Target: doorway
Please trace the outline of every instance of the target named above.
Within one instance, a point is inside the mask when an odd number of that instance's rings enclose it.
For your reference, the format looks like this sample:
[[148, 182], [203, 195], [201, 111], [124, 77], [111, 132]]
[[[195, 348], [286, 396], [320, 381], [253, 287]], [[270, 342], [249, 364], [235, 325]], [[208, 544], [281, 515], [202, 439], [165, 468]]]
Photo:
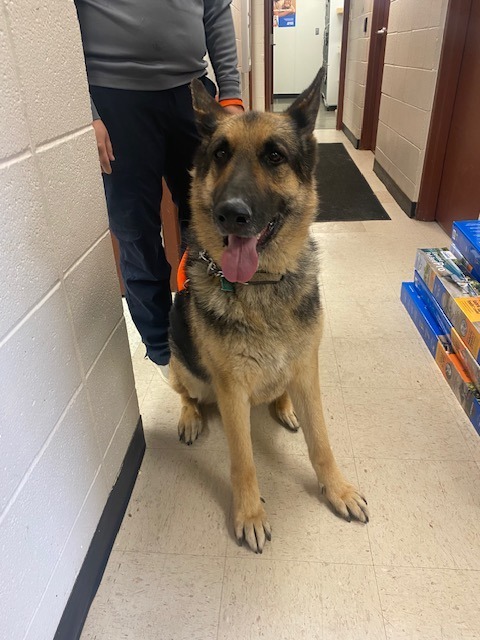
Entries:
[[341, 45], [343, 22], [343, 0], [265, 0], [266, 47], [265, 56], [265, 105], [267, 110], [284, 111], [293, 101], [311, 82], [322, 65], [327, 69], [322, 89], [322, 102], [316, 124], [317, 129], [335, 129], [339, 86]]
[[480, 156], [480, 123], [478, 117], [480, 98], [480, 4], [471, 0], [451, 0], [446, 20], [445, 33], [431, 123], [416, 217], [422, 220], [436, 220], [445, 231], [450, 234], [454, 220], [476, 220], [480, 213], [480, 182], [479, 178]]

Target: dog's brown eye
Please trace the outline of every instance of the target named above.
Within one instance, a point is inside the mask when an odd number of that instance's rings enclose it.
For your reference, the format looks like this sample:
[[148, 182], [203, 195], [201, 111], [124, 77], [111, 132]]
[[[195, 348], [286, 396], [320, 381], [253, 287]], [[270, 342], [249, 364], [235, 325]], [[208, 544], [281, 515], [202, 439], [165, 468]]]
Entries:
[[222, 161], [226, 161], [228, 157], [228, 155], [225, 149], [219, 149], [215, 151], [214, 156], [217, 160]]
[[277, 165], [284, 161], [284, 156], [278, 152], [277, 151], [273, 151], [269, 153], [268, 154], [268, 161], [272, 164]]

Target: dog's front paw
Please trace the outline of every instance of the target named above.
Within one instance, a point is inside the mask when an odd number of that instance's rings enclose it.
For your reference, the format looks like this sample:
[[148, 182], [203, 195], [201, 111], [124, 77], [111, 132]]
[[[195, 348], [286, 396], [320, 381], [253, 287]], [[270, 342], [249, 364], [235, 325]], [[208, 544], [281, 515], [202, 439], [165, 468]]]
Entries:
[[234, 522], [235, 532], [238, 544], [241, 546], [245, 540], [251, 549], [256, 553], [262, 553], [266, 540], [271, 541], [271, 528], [268, 522], [266, 512], [260, 504], [255, 512], [247, 514], [240, 510], [235, 514]]
[[182, 406], [180, 420], [179, 418], [178, 429], [179, 440], [185, 442], [185, 444], [190, 445], [196, 440], [202, 431], [203, 427], [202, 417], [197, 405], [193, 403]]
[[365, 524], [369, 522], [369, 514], [366, 500], [353, 485], [343, 480], [343, 481], [324, 487], [323, 492], [336, 512], [350, 523], [353, 518]]

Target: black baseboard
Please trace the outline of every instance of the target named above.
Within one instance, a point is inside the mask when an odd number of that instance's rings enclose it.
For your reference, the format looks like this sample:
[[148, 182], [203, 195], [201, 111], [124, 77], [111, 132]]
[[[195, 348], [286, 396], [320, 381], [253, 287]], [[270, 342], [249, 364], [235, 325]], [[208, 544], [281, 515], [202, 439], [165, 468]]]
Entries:
[[394, 198], [404, 212], [411, 218], [415, 218], [417, 203], [410, 200], [403, 191], [380, 164], [375, 158], [373, 169], [375, 173], [385, 185], [390, 193]]
[[295, 93], [286, 93], [284, 94], [273, 94], [273, 99], [292, 99], [296, 98], [301, 94]]
[[93, 538], [66, 606], [53, 640], [79, 640], [89, 609], [99, 586], [118, 531], [122, 522], [137, 476], [143, 457], [145, 449], [145, 443], [142, 422], [140, 417], [125, 457], [120, 473], [107, 501]]
[[342, 124], [342, 130], [345, 134], [354, 147], [355, 149], [359, 149], [360, 144], [360, 140], [355, 137], [354, 135], [347, 126], [343, 123]]

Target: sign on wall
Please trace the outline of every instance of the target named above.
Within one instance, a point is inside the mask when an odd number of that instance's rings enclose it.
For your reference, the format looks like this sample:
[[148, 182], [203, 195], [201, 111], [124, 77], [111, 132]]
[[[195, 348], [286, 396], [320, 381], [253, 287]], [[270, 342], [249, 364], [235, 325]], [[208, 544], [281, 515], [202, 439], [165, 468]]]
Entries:
[[295, 0], [273, 0], [273, 15], [274, 27], [296, 27], [296, 13]]

